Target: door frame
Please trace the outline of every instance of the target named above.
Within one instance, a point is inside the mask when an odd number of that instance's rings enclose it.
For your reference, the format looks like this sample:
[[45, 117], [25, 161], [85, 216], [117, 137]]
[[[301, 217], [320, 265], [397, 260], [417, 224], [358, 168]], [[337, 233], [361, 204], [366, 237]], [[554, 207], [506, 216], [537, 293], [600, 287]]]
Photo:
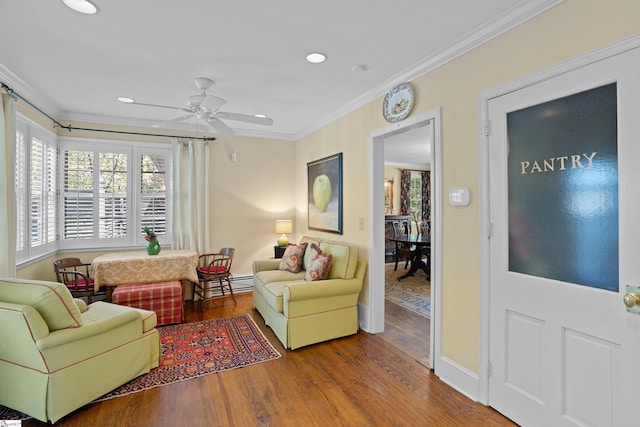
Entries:
[[477, 400], [486, 405], [490, 404], [489, 376], [491, 371], [490, 362], [490, 307], [489, 303], [491, 290], [490, 281], [490, 246], [489, 242], [492, 227], [490, 219], [490, 194], [491, 188], [489, 180], [489, 140], [491, 133], [491, 124], [489, 120], [489, 101], [512, 92], [534, 85], [571, 71], [636, 48], [640, 47], [640, 35], [636, 35], [601, 48], [516, 80], [482, 92], [478, 96], [478, 139], [480, 147], [479, 154], [479, 218], [480, 229], [485, 230], [480, 239], [480, 335], [478, 386]]
[[440, 318], [442, 239], [441, 213], [442, 209], [442, 157], [441, 128], [441, 109], [437, 108], [402, 121], [371, 132], [369, 137], [370, 203], [370, 248], [368, 265], [369, 279], [368, 308], [363, 329], [371, 333], [384, 333], [385, 310], [384, 303], [384, 250], [385, 246], [384, 221], [384, 140], [391, 136], [433, 122], [433, 139], [431, 143], [432, 162], [431, 167], [432, 202], [431, 207], [431, 232], [435, 243], [431, 248], [431, 306], [429, 364], [431, 369], [436, 369], [436, 363], [441, 353], [441, 322]]

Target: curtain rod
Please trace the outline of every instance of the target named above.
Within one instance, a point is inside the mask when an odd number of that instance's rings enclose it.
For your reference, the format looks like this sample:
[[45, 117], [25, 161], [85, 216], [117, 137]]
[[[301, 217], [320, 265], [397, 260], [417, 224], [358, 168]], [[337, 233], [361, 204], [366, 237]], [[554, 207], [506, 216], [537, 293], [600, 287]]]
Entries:
[[53, 122], [55, 127], [66, 129], [70, 132], [73, 130], [123, 134], [143, 136], [171, 137], [183, 138], [206, 141], [215, 141], [216, 137], [199, 137], [175, 135], [158, 134], [150, 133], [111, 130], [105, 129], [85, 128], [77, 127], [70, 125], [64, 125], [50, 115], [39, 107], [35, 105], [3, 82], [0, 82], [0, 87], [8, 93], [15, 96], [26, 103], [38, 112]]

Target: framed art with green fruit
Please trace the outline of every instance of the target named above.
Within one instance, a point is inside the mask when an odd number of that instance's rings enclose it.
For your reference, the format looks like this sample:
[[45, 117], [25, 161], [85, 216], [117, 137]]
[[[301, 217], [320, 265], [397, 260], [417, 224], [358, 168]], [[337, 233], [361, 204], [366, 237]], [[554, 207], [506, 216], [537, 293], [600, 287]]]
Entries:
[[308, 228], [312, 230], [316, 230], [342, 234], [343, 215], [342, 208], [342, 152], [337, 154], [307, 163], [308, 179]]

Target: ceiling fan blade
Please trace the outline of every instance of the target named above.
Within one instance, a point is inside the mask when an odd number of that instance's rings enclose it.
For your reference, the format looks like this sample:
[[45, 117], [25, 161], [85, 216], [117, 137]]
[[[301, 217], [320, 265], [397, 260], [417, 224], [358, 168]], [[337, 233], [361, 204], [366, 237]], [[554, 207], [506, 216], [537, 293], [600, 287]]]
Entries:
[[218, 118], [214, 117], [208, 117], [210, 118], [206, 119], [207, 123], [212, 127], [223, 135], [228, 136], [234, 135], [235, 133], [233, 130], [220, 120]]
[[163, 121], [159, 123], [153, 125], [153, 127], [159, 127], [163, 128], [170, 124], [175, 123], [181, 122], [192, 118], [196, 117], [196, 114], [188, 114], [183, 116], [168, 120]]
[[132, 105], [136, 105], [147, 106], [163, 108], [177, 110], [189, 112], [191, 112], [191, 110], [187, 108], [181, 107], [170, 106], [157, 104], [142, 103], [138, 102], [129, 103]]
[[237, 121], [268, 126], [270, 126], [274, 123], [272, 118], [258, 117], [255, 116], [236, 113], [226, 112], [219, 112], [214, 115], [220, 118]]

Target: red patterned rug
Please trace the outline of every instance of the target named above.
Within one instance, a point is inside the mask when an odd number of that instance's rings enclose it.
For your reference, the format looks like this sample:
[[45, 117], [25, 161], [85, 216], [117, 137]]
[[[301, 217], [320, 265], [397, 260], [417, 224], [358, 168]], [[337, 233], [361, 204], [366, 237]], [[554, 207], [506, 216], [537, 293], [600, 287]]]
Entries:
[[[95, 401], [101, 401], [177, 382], [275, 359], [282, 357], [264, 336], [249, 314], [245, 315], [158, 327], [161, 342], [162, 360], [160, 366], [141, 376], [125, 384]], [[28, 418], [28, 416], [0, 405], [0, 420], [18, 420]]]

